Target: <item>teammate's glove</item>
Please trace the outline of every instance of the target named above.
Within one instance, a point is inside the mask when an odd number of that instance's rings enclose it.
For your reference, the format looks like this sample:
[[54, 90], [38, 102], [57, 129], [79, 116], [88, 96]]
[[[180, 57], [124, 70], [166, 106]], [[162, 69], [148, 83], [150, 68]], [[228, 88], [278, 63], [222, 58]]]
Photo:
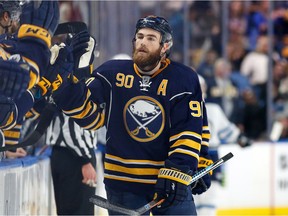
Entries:
[[[209, 189], [211, 185], [211, 179], [212, 171], [205, 175], [193, 184], [191, 185], [192, 193], [193, 194], [201, 194]], [[200, 157], [199, 160], [198, 167], [198, 171], [200, 171], [213, 163], [213, 162], [208, 154], [204, 157]]]
[[165, 201], [161, 204], [161, 208], [166, 208], [174, 204], [184, 201], [187, 196], [187, 188], [192, 178], [190, 174], [191, 173], [189, 167], [184, 165], [177, 165], [173, 163], [169, 160], [165, 160], [165, 167], [160, 169], [158, 176], [157, 182], [155, 186], [155, 194], [154, 199], [165, 199]]
[[17, 62], [12, 59], [8, 59], [10, 60], [0, 60], [0, 94], [4, 95], [11, 98], [15, 100], [19, 98], [22, 94], [24, 92], [28, 89], [29, 80], [30, 80], [29, 70], [30, 68], [28, 64], [22, 61]]
[[71, 55], [71, 51], [63, 42], [62, 44], [51, 47], [51, 54], [50, 63], [48, 67], [47, 71], [36, 86], [36, 89], [40, 90], [40, 93], [39, 91], [33, 94], [37, 98], [38, 98], [45, 95], [48, 92], [52, 91], [56, 91], [59, 87], [67, 78], [73, 67], [73, 60]]
[[94, 53], [96, 42], [96, 40], [86, 31], [82, 31], [77, 34], [71, 39], [70, 40], [70, 45], [72, 48], [73, 56], [74, 60], [75, 68], [74, 74], [78, 80], [80, 80], [85, 79], [90, 77], [93, 69], [92, 65], [94, 58]]
[[[51, 38], [54, 34], [58, 25], [59, 21], [59, 8], [58, 1], [30, 1], [23, 6], [22, 12], [20, 16], [20, 27], [18, 31], [18, 37], [21, 39], [32, 39], [40, 42], [46, 44], [49, 48], [51, 45]], [[40, 6], [39, 3], [40, 2]]]
[[243, 148], [250, 146], [251, 146], [251, 140], [242, 133], [241, 132], [237, 139], [237, 143]]
[[18, 115], [18, 113], [15, 102], [10, 98], [3, 95], [0, 95], [0, 128], [4, 130], [7, 130], [15, 126]]

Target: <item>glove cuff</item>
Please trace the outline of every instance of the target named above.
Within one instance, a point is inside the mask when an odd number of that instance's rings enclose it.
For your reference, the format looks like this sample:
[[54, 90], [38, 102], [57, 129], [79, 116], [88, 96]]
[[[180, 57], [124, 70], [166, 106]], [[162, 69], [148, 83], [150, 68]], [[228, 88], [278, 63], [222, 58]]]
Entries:
[[[212, 160], [208, 158], [200, 157], [199, 159], [198, 168], [205, 168], [213, 163], [213, 161]], [[212, 175], [213, 173], [213, 171], [210, 171], [209, 174]]]
[[191, 176], [187, 174], [176, 170], [165, 168], [161, 168], [159, 171], [158, 178], [162, 178], [172, 180], [183, 184], [188, 186], [192, 180], [192, 178]]
[[29, 24], [22, 24], [19, 29], [18, 32], [18, 38], [21, 39], [29, 38], [33, 38], [46, 45], [50, 48], [51, 44], [51, 36], [49, 32], [45, 29], [38, 26], [33, 25]]

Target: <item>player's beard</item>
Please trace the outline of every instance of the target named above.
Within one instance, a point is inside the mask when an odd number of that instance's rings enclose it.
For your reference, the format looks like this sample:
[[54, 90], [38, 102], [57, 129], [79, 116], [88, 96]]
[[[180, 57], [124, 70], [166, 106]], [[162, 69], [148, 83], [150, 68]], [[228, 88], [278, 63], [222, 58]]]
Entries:
[[152, 70], [156, 67], [158, 63], [161, 58], [160, 54], [161, 52], [162, 47], [160, 45], [159, 49], [154, 52], [150, 52], [143, 56], [144, 55], [138, 55], [139, 51], [134, 48], [136, 47], [133, 47], [133, 60], [136, 65], [142, 70], [147, 71]]

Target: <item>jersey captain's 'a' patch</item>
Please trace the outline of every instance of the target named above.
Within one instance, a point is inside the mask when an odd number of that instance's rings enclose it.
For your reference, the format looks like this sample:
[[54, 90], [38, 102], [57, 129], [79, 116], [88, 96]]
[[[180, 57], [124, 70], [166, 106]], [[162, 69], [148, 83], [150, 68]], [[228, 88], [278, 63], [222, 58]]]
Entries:
[[161, 104], [153, 98], [145, 96], [139, 96], [131, 99], [127, 102], [124, 108], [123, 115], [124, 113], [124, 121], [126, 129], [129, 135], [134, 139], [141, 142], [145, 142], [153, 140], [159, 136], [163, 130], [164, 126], [164, 110]]

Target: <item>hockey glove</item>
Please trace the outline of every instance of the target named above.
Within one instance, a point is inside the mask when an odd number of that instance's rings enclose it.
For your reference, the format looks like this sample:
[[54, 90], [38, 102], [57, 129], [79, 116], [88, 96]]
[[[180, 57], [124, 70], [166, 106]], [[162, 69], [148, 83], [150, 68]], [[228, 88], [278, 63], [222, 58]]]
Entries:
[[19, 98], [22, 94], [24, 92], [28, 89], [28, 86], [30, 78], [29, 71], [30, 73], [30, 68], [28, 64], [22, 61], [17, 62], [12, 59], [10, 59], [5, 61], [1, 60], [0, 61], [0, 94], [4, 95], [11, 98], [15, 100]]
[[[211, 180], [212, 170], [211, 172], [205, 175], [197, 181], [196, 182], [196, 183], [191, 185], [192, 193], [193, 194], [201, 194], [209, 189], [211, 185]], [[200, 171], [213, 163], [213, 162], [208, 154], [207, 156], [203, 157], [200, 157], [199, 160], [198, 167], [198, 171]]]
[[62, 44], [51, 47], [51, 54], [50, 63], [46, 72], [39, 82], [36, 87], [37, 90], [38, 88], [38, 92], [34, 93], [34, 97], [38, 98], [45, 95], [46, 94], [51, 91], [56, 91], [59, 87], [67, 78], [73, 67], [73, 62], [71, 54], [71, 50], [63, 43]]
[[157, 181], [155, 187], [155, 192], [154, 199], [165, 199], [165, 201], [161, 204], [161, 208], [166, 208], [174, 204], [184, 201], [187, 196], [187, 188], [192, 178], [190, 175], [191, 172], [188, 166], [181, 165], [177, 165], [173, 163], [169, 160], [165, 160], [165, 168], [161, 168], [159, 172]]
[[73, 56], [75, 64], [75, 69], [74, 74], [78, 80], [80, 80], [85, 79], [90, 77], [93, 69], [92, 65], [94, 58], [94, 52], [96, 43], [94, 38], [86, 31], [82, 31], [74, 36], [71, 40], [70, 42], [70, 46], [72, 47], [73, 52]]
[[21, 39], [31, 39], [47, 45], [49, 48], [51, 45], [51, 38], [54, 34], [58, 25], [59, 21], [59, 8], [58, 1], [40, 1], [40, 6], [38, 1], [31, 1], [25, 4], [22, 10], [20, 17], [20, 27], [18, 31], [18, 37]]
[[0, 116], [0, 128], [4, 130], [7, 130], [15, 126], [18, 115], [18, 113], [16, 105], [12, 99], [12, 98], [7, 97], [2, 95], [0, 95], [0, 111], [1, 109]]

